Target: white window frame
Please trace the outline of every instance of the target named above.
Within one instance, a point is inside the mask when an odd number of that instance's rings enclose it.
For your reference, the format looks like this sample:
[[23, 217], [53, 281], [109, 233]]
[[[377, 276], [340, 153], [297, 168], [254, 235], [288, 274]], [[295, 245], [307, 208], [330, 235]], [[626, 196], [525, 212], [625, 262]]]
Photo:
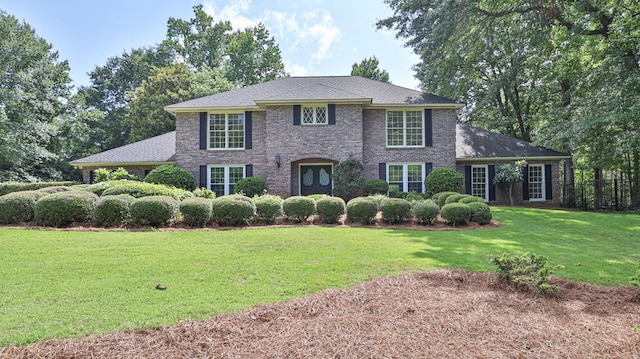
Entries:
[[[527, 191], [529, 191], [529, 201], [535, 202], [544, 201], [546, 200], [545, 176], [545, 164], [530, 164], [528, 171], [528, 186]], [[531, 169], [535, 167], [540, 169], [540, 181], [531, 181]], [[531, 194], [532, 194], [531, 189], [534, 184], [540, 186], [540, 198], [533, 198]]]
[[[246, 166], [238, 164], [211, 164], [207, 166], [207, 189], [212, 190], [212, 183], [211, 172], [212, 168], [224, 168], [224, 193], [221, 195], [228, 195], [232, 194], [230, 190], [231, 186], [229, 172], [230, 174], [229, 168], [242, 168], [242, 178], [246, 178]], [[216, 194], [219, 196], [220, 194]], [[235, 185], [235, 183], [232, 184]]]
[[[424, 109], [408, 108], [391, 108], [386, 110], [385, 115], [385, 130], [386, 146], [390, 148], [425, 148], [425, 127]], [[403, 121], [402, 130], [403, 139], [402, 141], [402, 145], [389, 145], [389, 112], [402, 112]], [[418, 145], [407, 145], [407, 112], [416, 112], [420, 113], [420, 135], [421, 143]]]
[[[413, 162], [406, 163], [386, 163], [386, 179], [387, 183], [391, 184], [389, 180], [389, 176], [390, 172], [389, 170], [390, 166], [403, 166], [402, 184], [402, 188], [399, 189], [399, 192], [408, 192], [409, 188], [408, 171], [408, 166], [420, 166], [421, 170], [421, 191], [418, 193], [425, 193], [425, 188], [424, 181], [426, 168], [425, 163]], [[404, 191], [405, 188], [408, 191]]]
[[[486, 201], [484, 202], [488, 202], [489, 196], [489, 180], [488, 165], [472, 165], [471, 168], [471, 194], [475, 196], [481, 197]], [[482, 167], [485, 171], [484, 182], [484, 189], [483, 194], [482, 196], [478, 196], [474, 191], [474, 185], [477, 184], [474, 180], [474, 169], [478, 169]]]
[[[246, 118], [244, 112], [227, 112], [223, 113], [209, 112], [207, 118], [208, 133], [207, 140], [207, 148], [210, 150], [244, 150], [246, 145]], [[225, 127], [224, 133], [225, 139], [225, 147], [212, 147], [211, 138], [212, 131], [211, 124], [211, 115], [224, 115]], [[230, 138], [229, 133], [229, 115], [241, 115], [243, 123], [242, 138], [243, 143], [242, 147], [229, 147]]]
[[[301, 125], [310, 126], [324, 125], [328, 125], [328, 115], [329, 117], [328, 108], [328, 104], [302, 104], [301, 107]], [[304, 118], [305, 109], [312, 109], [312, 115], [313, 117], [312, 122], [305, 122]], [[324, 122], [318, 122], [318, 109], [324, 109]]]

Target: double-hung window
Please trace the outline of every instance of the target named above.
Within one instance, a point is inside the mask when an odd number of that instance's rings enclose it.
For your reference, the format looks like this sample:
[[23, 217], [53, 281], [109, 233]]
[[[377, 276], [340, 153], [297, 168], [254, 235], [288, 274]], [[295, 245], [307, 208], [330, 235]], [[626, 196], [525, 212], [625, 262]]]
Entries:
[[223, 113], [219, 114], [209, 114], [209, 149], [244, 149], [245, 143], [245, 113], [234, 113], [228, 114]]
[[386, 112], [386, 134], [388, 147], [424, 147], [424, 111], [420, 110], [415, 111], [411, 110], [392, 110]]
[[302, 106], [302, 125], [318, 125], [327, 124], [328, 122], [327, 110], [327, 106]]
[[215, 192], [217, 196], [228, 195], [234, 193], [234, 187], [237, 181], [245, 177], [245, 165], [209, 165], [209, 177], [208, 181], [210, 189]]
[[544, 165], [528, 165], [529, 200], [532, 201], [545, 201], [545, 180]]
[[390, 192], [407, 192], [414, 191], [420, 193], [424, 192], [423, 184], [425, 175], [424, 176], [425, 167], [424, 163], [403, 163], [387, 164], [387, 181], [390, 188]]
[[486, 202], [488, 199], [489, 185], [487, 173], [487, 166], [471, 166], [471, 191], [473, 196], [482, 197]]

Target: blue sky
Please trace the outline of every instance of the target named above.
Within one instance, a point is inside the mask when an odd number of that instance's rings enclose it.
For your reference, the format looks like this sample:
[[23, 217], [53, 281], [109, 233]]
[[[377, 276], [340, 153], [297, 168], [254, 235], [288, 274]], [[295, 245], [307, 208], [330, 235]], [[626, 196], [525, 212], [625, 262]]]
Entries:
[[0, 9], [33, 26], [38, 35], [52, 44], [62, 60], [68, 60], [71, 68], [71, 76], [76, 85], [89, 85], [88, 73], [97, 66], [103, 66], [109, 57], [117, 56], [133, 48], [156, 45], [165, 38], [167, 21], [170, 16], [187, 20], [193, 16], [193, 6], [202, 2], [205, 10], [217, 20], [229, 20], [235, 28], [240, 29], [263, 22], [279, 45], [288, 71], [293, 76], [332, 75], [349, 75], [353, 63], [375, 55], [380, 60], [380, 68], [388, 70], [392, 83], [409, 88], [418, 88], [419, 83], [414, 77], [413, 65], [418, 62], [418, 57], [390, 32], [376, 29], [375, 21], [392, 15], [391, 9], [381, 0], [311, 0], [305, 1], [289, 0], [44, 0], [0, 0]]

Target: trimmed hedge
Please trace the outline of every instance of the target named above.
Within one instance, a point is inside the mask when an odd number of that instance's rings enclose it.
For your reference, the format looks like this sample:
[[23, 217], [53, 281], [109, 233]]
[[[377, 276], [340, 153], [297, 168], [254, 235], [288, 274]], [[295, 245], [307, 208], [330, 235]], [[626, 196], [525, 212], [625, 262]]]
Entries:
[[274, 195], [264, 194], [259, 196], [254, 197], [254, 201], [256, 208], [257, 216], [264, 221], [269, 224], [275, 224], [278, 217], [283, 216], [283, 201], [281, 197]]
[[284, 215], [292, 219], [302, 222], [306, 220], [310, 216], [315, 214], [316, 207], [314, 199], [309, 197], [303, 196], [293, 196], [285, 199], [283, 203], [283, 211]]
[[339, 197], [333, 197], [328, 196], [320, 198], [316, 202], [316, 212], [320, 218], [323, 222], [329, 224], [338, 223], [341, 216], [345, 213], [346, 209], [346, 205], [343, 199]]
[[470, 220], [477, 223], [481, 225], [489, 224], [492, 220], [492, 216], [490, 206], [483, 202], [473, 202], [468, 204], [470, 211]]
[[96, 203], [93, 215], [93, 220], [99, 224], [105, 226], [109, 226], [120, 225], [128, 222], [130, 218], [130, 205], [134, 198], [128, 195], [108, 195], [100, 198]]
[[457, 194], [453, 195], [447, 196], [444, 202], [444, 204], [459, 202], [462, 198], [468, 197], [470, 195], [464, 194]]
[[349, 221], [354, 222], [365, 224], [370, 224], [374, 222], [376, 216], [378, 211], [378, 207], [377, 202], [373, 199], [369, 197], [357, 197], [347, 202], [347, 217]]
[[48, 187], [57, 186], [71, 186], [78, 183], [71, 181], [63, 181], [61, 182], [6, 182], [0, 183], [0, 196], [10, 193], [37, 190]]
[[445, 205], [441, 208], [440, 213], [441, 217], [445, 219], [448, 223], [453, 225], [466, 223], [470, 218], [470, 209], [469, 205], [462, 203], [450, 203]]
[[135, 199], [130, 206], [131, 222], [138, 225], [144, 225], [159, 226], [174, 222], [180, 204], [174, 198], [167, 196], [148, 196]]
[[463, 190], [464, 180], [464, 176], [459, 172], [452, 168], [444, 167], [439, 167], [431, 170], [424, 180], [426, 191], [425, 189], [426, 196], [431, 196], [436, 193], [445, 191], [456, 192], [460, 192]]
[[458, 202], [463, 203], [470, 204], [468, 203], [478, 202], [485, 203], [485, 201], [483, 198], [475, 196], [468, 195], [468, 196], [461, 198]]
[[381, 202], [381, 207], [382, 217], [385, 222], [392, 224], [403, 223], [411, 218], [411, 203], [407, 200], [399, 198], [389, 198]]
[[425, 200], [423, 201], [416, 201], [412, 203], [412, 209], [417, 222], [420, 224], [428, 225], [433, 223], [434, 219], [436, 219], [440, 209], [436, 203], [431, 200]]
[[186, 199], [180, 203], [180, 211], [182, 214], [185, 224], [192, 227], [202, 227], [212, 219], [212, 200], [205, 198], [195, 197]]
[[42, 197], [47, 194], [39, 191], [31, 190], [33, 191], [26, 191], [14, 192], [1, 196], [0, 197], [0, 224], [16, 224], [30, 222], [34, 219], [34, 210], [36, 202]]
[[212, 220], [221, 226], [237, 226], [250, 223], [256, 215], [256, 207], [253, 201], [249, 197], [238, 195], [232, 195], [215, 198], [212, 202]]
[[385, 195], [388, 193], [389, 187], [388, 183], [385, 180], [381, 179], [370, 179], [370, 180], [366, 182], [365, 189], [365, 194], [368, 195], [374, 195], [378, 194]]
[[137, 198], [149, 196], [169, 196], [179, 201], [194, 196], [191, 192], [181, 189], [172, 187], [168, 187], [164, 185], [154, 184], [142, 182], [131, 181], [127, 181], [124, 183], [120, 183], [105, 189], [102, 193], [102, 195], [108, 195], [127, 194]]
[[440, 207], [444, 206], [446, 204], [445, 202], [448, 197], [452, 195], [457, 195], [460, 193], [456, 192], [446, 191], [445, 192], [441, 192], [434, 195], [432, 198], [438, 205]]
[[34, 218], [37, 225], [52, 227], [63, 227], [73, 223], [85, 223], [90, 221], [93, 213], [98, 196], [90, 192], [80, 191], [69, 191], [49, 194], [39, 199], [36, 203], [34, 209]]
[[264, 179], [257, 177], [247, 177], [237, 181], [234, 187], [234, 192], [243, 194], [249, 197], [252, 197], [264, 194], [266, 190], [265, 183]]
[[162, 165], [155, 168], [148, 173], [144, 178], [144, 182], [148, 183], [165, 185], [191, 191], [195, 189], [195, 183], [193, 175], [188, 171], [182, 168], [171, 165]]

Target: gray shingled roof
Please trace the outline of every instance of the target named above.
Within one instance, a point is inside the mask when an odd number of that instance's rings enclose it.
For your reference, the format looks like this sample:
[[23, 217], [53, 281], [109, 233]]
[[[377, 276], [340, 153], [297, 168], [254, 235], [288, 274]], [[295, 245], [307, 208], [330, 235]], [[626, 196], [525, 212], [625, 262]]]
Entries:
[[102, 163], [112, 164], [141, 163], [152, 163], [175, 162], [176, 142], [176, 132], [175, 131], [143, 140], [106, 151], [69, 162], [70, 164], [81, 167], [82, 165]]
[[252, 107], [257, 106], [258, 102], [283, 101], [307, 101], [332, 99], [337, 100], [348, 100], [371, 101], [372, 105], [381, 104], [449, 104], [453, 106], [459, 105], [454, 100], [366, 78], [355, 76], [320, 76], [318, 77], [288, 77], [204, 97], [172, 105], [166, 106], [166, 110], [171, 111], [215, 107]]
[[545, 157], [553, 157], [570, 158], [569, 154], [548, 149], [534, 145], [528, 142], [488, 131], [467, 125], [461, 124], [456, 124], [456, 158], [461, 159], [502, 158], [522, 158]]

